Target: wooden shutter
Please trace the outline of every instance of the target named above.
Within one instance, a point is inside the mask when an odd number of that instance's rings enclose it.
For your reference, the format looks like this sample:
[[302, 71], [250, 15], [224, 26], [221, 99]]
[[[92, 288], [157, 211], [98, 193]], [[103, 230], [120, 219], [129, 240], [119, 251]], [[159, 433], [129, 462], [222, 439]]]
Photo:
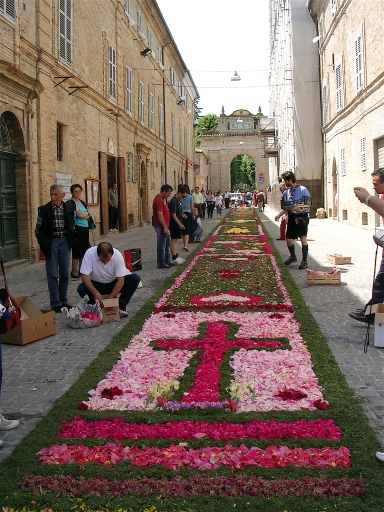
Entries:
[[71, 66], [72, 60], [72, 15], [71, 0], [59, 0], [59, 58], [67, 64]]

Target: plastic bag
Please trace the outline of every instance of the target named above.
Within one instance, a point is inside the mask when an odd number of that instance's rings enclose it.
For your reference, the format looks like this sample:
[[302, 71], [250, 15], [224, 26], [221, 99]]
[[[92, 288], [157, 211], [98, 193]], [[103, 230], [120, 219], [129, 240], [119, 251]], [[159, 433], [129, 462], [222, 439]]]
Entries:
[[102, 313], [100, 304], [97, 300], [95, 304], [88, 304], [89, 297], [86, 295], [77, 305], [70, 309], [63, 307], [62, 311], [65, 317], [68, 325], [73, 328], [87, 328], [99, 325], [102, 320]]

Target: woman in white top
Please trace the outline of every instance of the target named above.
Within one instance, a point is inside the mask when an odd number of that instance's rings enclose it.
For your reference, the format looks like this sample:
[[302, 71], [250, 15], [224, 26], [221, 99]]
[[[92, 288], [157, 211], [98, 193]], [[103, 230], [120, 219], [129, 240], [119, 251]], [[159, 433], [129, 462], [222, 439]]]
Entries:
[[221, 219], [223, 204], [223, 197], [221, 193], [219, 192], [218, 191], [215, 197], [215, 202], [217, 213], [217, 218], [220, 219]]

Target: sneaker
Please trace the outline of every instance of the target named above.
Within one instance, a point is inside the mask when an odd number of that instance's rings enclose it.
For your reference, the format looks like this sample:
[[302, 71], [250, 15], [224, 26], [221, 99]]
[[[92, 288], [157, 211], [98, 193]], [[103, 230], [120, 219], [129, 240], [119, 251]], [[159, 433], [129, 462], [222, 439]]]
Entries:
[[297, 262], [297, 257], [295, 256], [291, 256], [291, 257], [287, 259], [284, 263], [286, 266], [287, 264], [287, 266], [292, 264], [293, 263]]
[[7, 431], [5, 430], [10, 430], [16, 428], [20, 423], [20, 421], [18, 420], [7, 420], [1, 413], [0, 416], [0, 430]]
[[62, 306], [59, 306], [52, 308], [52, 311], [55, 311], [55, 313], [61, 313], [62, 311]]
[[307, 261], [302, 260], [300, 265], [299, 265], [298, 269], [304, 269], [308, 268], [308, 266]]
[[119, 310], [120, 317], [123, 318], [128, 317], [129, 315], [127, 311]]
[[113, 229], [109, 229], [109, 233], [113, 233], [115, 231]]
[[384, 462], [384, 452], [376, 452], [376, 458], [381, 461]]
[[188, 246], [184, 246], [183, 249], [183, 250], [188, 252], [189, 251]]
[[178, 264], [180, 264], [184, 263], [185, 260], [180, 257], [176, 258], [174, 261], [173, 259], [173, 263]]
[[349, 315], [351, 318], [360, 322], [367, 323], [373, 323], [375, 314], [365, 315], [363, 311], [357, 311], [353, 313], [349, 313]]

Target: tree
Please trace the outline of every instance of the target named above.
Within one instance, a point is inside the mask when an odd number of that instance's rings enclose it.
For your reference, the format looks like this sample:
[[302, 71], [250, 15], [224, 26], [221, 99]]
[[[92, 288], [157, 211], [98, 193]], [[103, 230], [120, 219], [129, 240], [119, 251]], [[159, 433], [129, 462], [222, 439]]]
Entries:
[[218, 125], [218, 116], [214, 114], [208, 114], [206, 115], [201, 117], [199, 120], [195, 129], [195, 133], [196, 145], [199, 145], [200, 143], [198, 139], [203, 129], [207, 131], [208, 132], [214, 132]]
[[231, 188], [234, 190], [240, 189], [241, 190], [253, 190], [255, 187], [256, 172], [256, 168], [255, 164], [253, 160], [250, 156], [242, 154], [238, 156], [232, 161], [231, 166]]

